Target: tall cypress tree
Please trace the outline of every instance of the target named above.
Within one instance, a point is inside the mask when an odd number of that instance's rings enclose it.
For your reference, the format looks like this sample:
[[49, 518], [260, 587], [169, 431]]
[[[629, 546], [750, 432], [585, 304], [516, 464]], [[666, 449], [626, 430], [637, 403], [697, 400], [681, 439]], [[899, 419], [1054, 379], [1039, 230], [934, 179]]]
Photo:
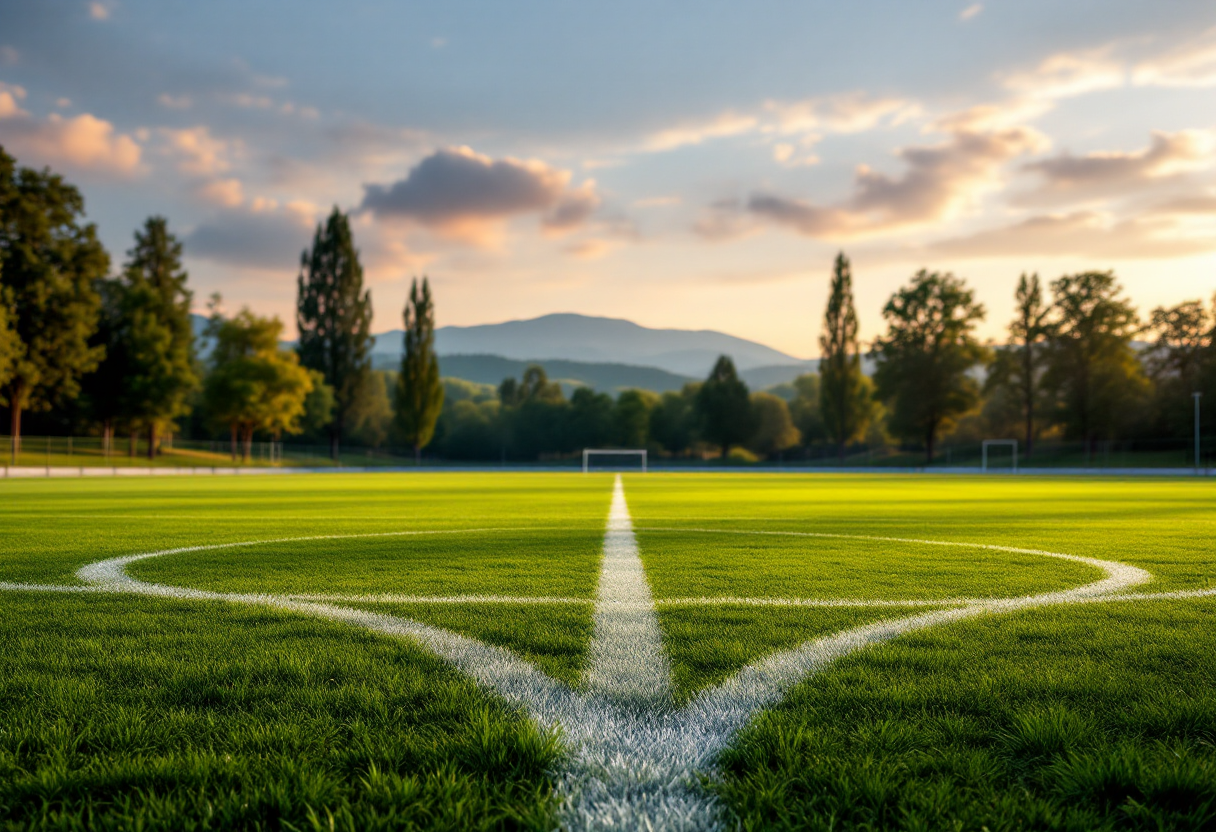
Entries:
[[416, 462], [420, 461], [421, 449], [431, 441], [444, 399], [444, 391], [440, 378], [438, 361], [434, 349], [434, 308], [428, 280], [424, 275], [420, 288], [417, 278], [413, 281], [409, 298], [404, 310], [404, 350], [396, 394], [396, 418], [404, 437], [414, 448]]
[[78, 190], [48, 169], [41, 171], [17, 167], [16, 161], [0, 147], [0, 301], [6, 303], [9, 334], [4, 337], [11, 355], [7, 381], [0, 390], [0, 401], [9, 407], [13, 453], [19, 450], [23, 409], [45, 410], [79, 394], [81, 376], [94, 370], [104, 353], [104, 348], [88, 343], [97, 326], [100, 300], [94, 286], [109, 270], [109, 256], [97, 238], [94, 225], [82, 223], [85, 204]]
[[319, 371], [334, 391], [335, 405], [333, 422], [330, 427], [331, 453], [334, 459], [338, 458], [343, 430], [352, 410], [363, 373], [370, 370], [369, 354], [371, 343], [370, 328], [372, 313], [370, 291], [363, 290], [363, 274], [347, 216], [335, 206], [325, 223], [317, 225], [311, 250], [303, 251], [298, 285], [297, 326], [299, 334], [298, 350], [303, 366]]
[[756, 421], [747, 386], [738, 376], [732, 360], [724, 355], [719, 357], [706, 381], [701, 385], [697, 393], [696, 404], [701, 420], [705, 438], [721, 447], [722, 458], [727, 459], [731, 447], [747, 441], [755, 431]]
[[130, 377], [132, 419], [147, 431], [149, 459], [155, 456], [160, 431], [186, 412], [188, 396], [198, 383], [195, 367], [194, 336], [190, 312], [192, 293], [187, 287], [188, 275], [181, 265], [182, 245], [169, 230], [165, 217], [153, 216], [146, 221], [143, 229], [135, 232], [135, 245], [129, 252], [123, 273], [126, 280], [124, 305]]
[[869, 388], [863, 377], [858, 339], [858, 324], [852, 289], [851, 265], [842, 251], [835, 260], [829, 295], [820, 342], [821, 355], [819, 367], [820, 379], [819, 395], [821, 416], [830, 439], [836, 443], [839, 458], [843, 459], [846, 444], [866, 432], [872, 409]]

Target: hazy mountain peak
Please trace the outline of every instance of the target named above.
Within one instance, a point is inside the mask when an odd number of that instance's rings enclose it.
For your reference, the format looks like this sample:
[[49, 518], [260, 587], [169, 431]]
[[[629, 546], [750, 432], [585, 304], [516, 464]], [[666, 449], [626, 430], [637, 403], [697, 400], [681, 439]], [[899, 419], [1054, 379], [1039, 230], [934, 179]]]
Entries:
[[[589, 362], [610, 362], [657, 367], [672, 373], [695, 377], [704, 376], [720, 354], [730, 355], [740, 370], [764, 366], [802, 364], [799, 359], [759, 343], [712, 330], [660, 329], [645, 327], [628, 320], [568, 313], [553, 313], [534, 318], [471, 326], [447, 326], [436, 329], [436, 350], [441, 355], [491, 354], [518, 360], [560, 359]], [[375, 354], [398, 355], [402, 349], [402, 331], [394, 330], [376, 335]]]

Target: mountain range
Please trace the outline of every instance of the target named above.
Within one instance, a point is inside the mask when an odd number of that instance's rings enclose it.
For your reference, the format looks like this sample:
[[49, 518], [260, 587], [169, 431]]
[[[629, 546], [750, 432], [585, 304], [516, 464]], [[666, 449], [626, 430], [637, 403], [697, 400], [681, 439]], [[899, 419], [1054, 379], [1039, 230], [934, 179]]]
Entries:
[[[769, 366], [802, 366], [805, 362], [763, 344], [711, 330], [651, 329], [627, 320], [565, 313], [547, 315], [531, 319], [465, 327], [449, 326], [438, 328], [435, 333], [436, 351], [440, 356], [463, 355], [496, 355], [511, 359], [541, 361], [553, 359], [598, 363], [616, 363], [657, 368], [679, 375], [701, 378], [707, 375], [718, 355], [729, 355], [740, 371]], [[376, 334], [373, 356], [387, 355], [398, 359], [403, 349], [402, 329]]]
[[[651, 329], [626, 320], [570, 314], [553, 314], [532, 319], [465, 327], [449, 326], [436, 329], [436, 346], [442, 376], [495, 385], [508, 376], [519, 378], [528, 364], [538, 363], [569, 392], [574, 386], [587, 386], [602, 392], [614, 393], [633, 388], [663, 392], [680, 389], [686, 382], [704, 379], [720, 354], [730, 355], [744, 380], [754, 391], [790, 381], [802, 373], [815, 372], [818, 362], [801, 360], [757, 342], [711, 330]], [[398, 329], [374, 334], [371, 356], [373, 368], [392, 371], [399, 367], [403, 346], [404, 331]], [[193, 315], [195, 332], [201, 338], [207, 320], [203, 315]], [[200, 343], [200, 355], [209, 353], [209, 344]]]

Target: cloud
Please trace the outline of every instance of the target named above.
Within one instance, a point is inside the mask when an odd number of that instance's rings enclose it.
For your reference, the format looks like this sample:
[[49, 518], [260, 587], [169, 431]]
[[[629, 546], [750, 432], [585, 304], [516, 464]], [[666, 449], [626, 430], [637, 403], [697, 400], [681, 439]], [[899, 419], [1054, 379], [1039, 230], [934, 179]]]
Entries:
[[26, 91], [23, 87], [16, 85], [11, 85], [0, 82], [0, 119], [29, 116], [27, 112], [21, 108], [17, 102], [26, 99]]
[[1154, 131], [1149, 146], [1132, 152], [1105, 151], [1076, 156], [1066, 152], [1055, 157], [1027, 164], [1022, 169], [1040, 175], [1044, 181], [1044, 189], [1055, 193], [1068, 192], [1119, 191], [1125, 193], [1128, 186], [1209, 168], [1216, 164], [1216, 131], [1198, 130], [1186, 130], [1173, 133]]
[[681, 196], [671, 195], [666, 196], [660, 196], [637, 199], [632, 204], [636, 207], [646, 208], [649, 207], [655, 207], [672, 206], [681, 204], [682, 200]]
[[837, 95], [787, 102], [770, 100], [764, 103], [766, 118], [764, 132], [786, 134], [825, 132], [848, 134], [868, 131], [880, 126], [902, 124], [920, 115], [922, 111], [918, 103], [904, 99], [891, 97], [874, 98], [863, 92], [851, 92]]
[[1182, 257], [1216, 250], [1216, 236], [1211, 233], [1189, 233], [1185, 227], [1167, 217], [1150, 215], [1120, 220], [1099, 212], [1081, 211], [1065, 214], [1036, 216], [1015, 224], [937, 243], [930, 247], [933, 252], [948, 256], [969, 258], [1016, 257], [1038, 256], [1128, 259]]
[[693, 121], [673, 126], [651, 134], [642, 144], [641, 151], [646, 152], [663, 152], [685, 146], [702, 144], [706, 140], [739, 135], [753, 131], [759, 124], [758, 117], [751, 115], [743, 115], [727, 111], [709, 120], [699, 122]]
[[196, 176], [212, 176], [226, 171], [231, 167], [230, 157], [239, 150], [239, 145], [212, 136], [208, 127], [201, 125], [182, 129], [161, 128], [159, 132], [165, 143], [165, 152], [177, 158], [178, 169], [184, 173]]
[[268, 200], [256, 201], [250, 206], [220, 212], [197, 226], [183, 239], [186, 256], [233, 266], [263, 270], [293, 271], [298, 268], [300, 252], [310, 244], [314, 226], [313, 217], [299, 207], [283, 206]]
[[43, 119], [37, 119], [19, 107], [16, 102], [24, 97], [24, 89], [5, 85], [0, 88], [0, 140], [19, 155], [31, 157], [36, 163], [73, 166], [80, 169], [112, 174], [129, 175], [140, 171], [141, 147], [132, 136], [116, 132], [112, 123], [86, 113], [68, 119], [54, 112]]
[[694, 224], [693, 230], [698, 236], [711, 241], [720, 241], [737, 239], [758, 230], [757, 225], [753, 218], [747, 214], [745, 204], [739, 200], [734, 198], [715, 201], [708, 206]]
[[[753, 193], [742, 208], [757, 218], [789, 227], [802, 234], [814, 237], [850, 237], [900, 229], [947, 219], [983, 191], [999, 182], [1003, 165], [1017, 156], [1046, 147], [1045, 137], [1028, 127], [1013, 127], [987, 132], [958, 131], [945, 141], [934, 145], [906, 147], [896, 153], [907, 165], [903, 175], [891, 176], [862, 165], [857, 168], [852, 196], [835, 205], [817, 205], [806, 201], [767, 193]], [[703, 235], [738, 229], [718, 219], [699, 229]]]
[[548, 231], [562, 232], [574, 229], [584, 224], [600, 206], [601, 200], [595, 190], [594, 180], [589, 180], [578, 188], [569, 191], [561, 197], [553, 208], [542, 220], [543, 227]]
[[513, 216], [531, 213], [542, 214], [544, 228], [553, 231], [567, 230], [582, 224], [600, 204], [592, 180], [574, 189], [569, 189], [570, 172], [553, 168], [538, 160], [492, 159], [465, 147], [439, 149], [413, 167], [405, 178], [388, 185], [366, 185], [361, 210], [369, 211], [379, 219], [404, 219], [471, 242], [486, 242], [495, 235], [494, 224]]
[[169, 109], [180, 110], [189, 109], [193, 103], [192, 99], [189, 95], [174, 96], [167, 93], [162, 93], [157, 97], [157, 101], [160, 105]]
[[1153, 59], [1137, 64], [1132, 73], [1133, 83], [1139, 86], [1185, 87], [1199, 88], [1216, 86], [1216, 27], [1208, 30], [1192, 41]]
[[594, 238], [593, 239], [583, 240], [571, 243], [563, 247], [563, 252], [580, 259], [598, 259], [604, 257], [621, 244], [617, 241]]
[[243, 204], [245, 200], [243, 186], [239, 179], [229, 178], [207, 182], [199, 188], [199, 195], [206, 201], [228, 208], [234, 208]]
[[111, 9], [107, 4], [100, 2], [90, 2], [88, 6], [89, 15], [94, 20], [101, 21], [108, 20], [111, 13]]
[[1017, 93], [1037, 98], [1056, 99], [1076, 96], [1098, 91], [1122, 87], [1126, 83], [1127, 73], [1122, 62], [1111, 57], [1111, 47], [1105, 47], [1100, 49], [1074, 53], [1061, 53], [1048, 57], [1032, 70], [1006, 75], [1003, 80], [1006, 88]]
[[968, 6], [959, 13], [959, 21], [968, 21], [978, 16], [984, 9], [983, 3], [975, 3]]
[[[884, 126], [899, 125], [921, 114], [921, 106], [906, 99], [887, 97], [874, 98], [863, 92], [850, 92], [837, 95], [792, 101], [767, 100], [753, 113], [729, 110], [708, 119], [685, 121], [650, 134], [632, 151], [644, 153], [664, 152], [682, 147], [698, 145], [710, 140], [756, 134], [778, 137], [801, 135], [801, 144], [808, 149], [822, 138], [823, 133], [858, 133]], [[814, 164], [819, 160], [811, 153], [796, 158], [793, 151], [786, 152], [782, 143], [774, 153], [774, 158], [784, 164]], [[584, 163], [585, 168], [620, 164], [614, 160], [603, 162], [592, 160]]]

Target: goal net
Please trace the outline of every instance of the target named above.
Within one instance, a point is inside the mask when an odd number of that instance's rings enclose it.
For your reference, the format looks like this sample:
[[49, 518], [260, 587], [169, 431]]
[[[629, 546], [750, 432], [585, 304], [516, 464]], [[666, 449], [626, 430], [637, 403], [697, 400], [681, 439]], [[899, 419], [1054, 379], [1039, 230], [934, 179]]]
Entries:
[[584, 473], [594, 470], [622, 470], [620, 469], [647, 471], [647, 450], [595, 449], [584, 449], [583, 454], [583, 464], [582, 469]]
[[1018, 462], [1018, 441], [1011, 439], [993, 439], [982, 441], [982, 471], [987, 472], [992, 468], [998, 470], [1009, 470], [1016, 474]]

